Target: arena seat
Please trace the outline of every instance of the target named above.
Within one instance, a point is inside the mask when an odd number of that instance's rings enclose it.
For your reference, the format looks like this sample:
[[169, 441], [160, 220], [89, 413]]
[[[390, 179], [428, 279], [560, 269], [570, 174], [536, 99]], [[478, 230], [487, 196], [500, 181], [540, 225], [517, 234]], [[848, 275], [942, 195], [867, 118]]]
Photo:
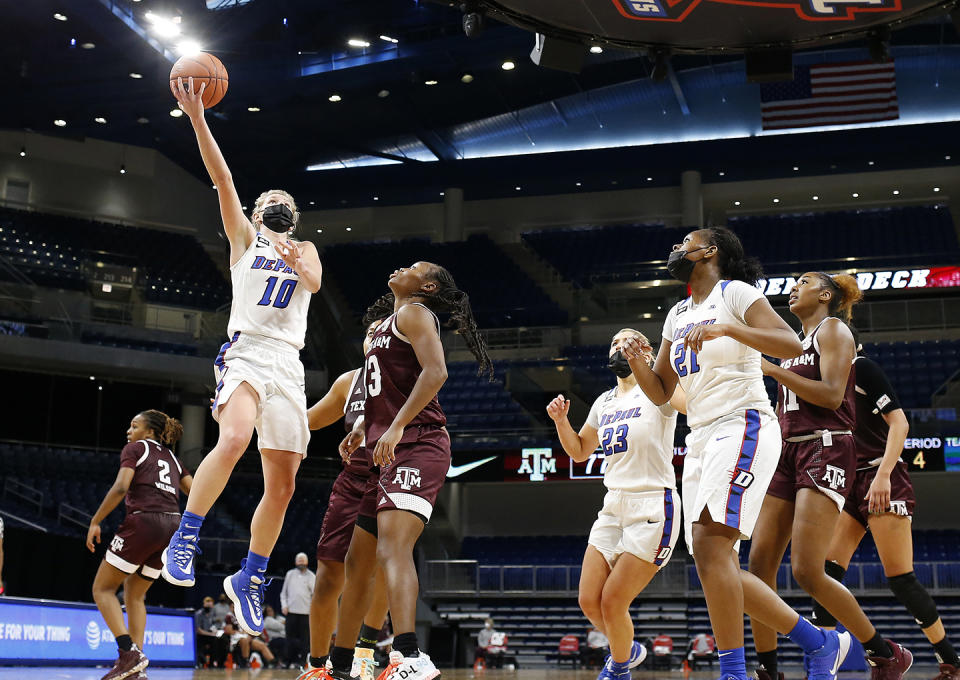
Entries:
[[567, 322], [567, 315], [512, 261], [485, 235], [471, 235], [466, 241], [453, 243], [432, 243], [424, 239], [410, 239], [398, 241], [337, 244], [324, 248], [322, 259], [331, 276], [336, 280], [353, 313], [359, 317], [371, 303], [388, 291], [387, 279], [394, 270], [421, 260], [440, 264], [449, 270], [460, 288], [468, 293], [479, 327], [486, 328], [559, 325]]

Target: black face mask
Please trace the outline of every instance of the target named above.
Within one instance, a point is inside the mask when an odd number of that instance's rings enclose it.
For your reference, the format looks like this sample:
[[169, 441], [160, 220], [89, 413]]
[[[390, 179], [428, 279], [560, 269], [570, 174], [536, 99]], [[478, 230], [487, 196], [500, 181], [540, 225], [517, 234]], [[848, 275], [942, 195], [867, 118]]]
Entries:
[[282, 233], [286, 233], [294, 227], [294, 217], [292, 211], [285, 204], [274, 204], [263, 209], [261, 216], [263, 225], [275, 232]]
[[677, 250], [670, 253], [668, 257], [667, 266], [668, 272], [672, 277], [685, 283], [689, 281], [696, 263], [697, 262], [689, 260], [686, 256], [690, 253], [705, 249], [709, 246], [705, 246], [689, 251]]
[[627, 360], [621, 351], [619, 349], [609, 358], [608, 367], [618, 378], [624, 379], [631, 375], [632, 371]]

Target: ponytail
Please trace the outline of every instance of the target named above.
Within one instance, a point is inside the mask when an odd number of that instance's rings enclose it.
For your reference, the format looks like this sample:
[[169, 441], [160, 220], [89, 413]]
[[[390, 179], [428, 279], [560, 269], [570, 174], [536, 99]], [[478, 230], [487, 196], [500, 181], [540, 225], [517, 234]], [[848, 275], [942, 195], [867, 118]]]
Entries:
[[858, 285], [856, 278], [847, 274], [830, 275], [823, 272], [816, 272], [821, 282], [821, 286], [831, 291], [831, 298], [828, 304], [828, 313], [832, 316], [839, 318], [849, 325], [852, 318], [852, 307], [863, 299], [863, 294]]
[[362, 324], [366, 329], [373, 321], [387, 317], [394, 313], [395, 299], [393, 292], [389, 292], [379, 298], [367, 308], [362, 318]]
[[177, 420], [158, 410], [151, 409], [143, 412], [138, 415], [146, 421], [147, 425], [157, 436], [160, 442], [168, 446], [175, 444], [183, 436], [183, 428], [181, 423]]
[[437, 289], [430, 293], [418, 293], [424, 300], [424, 304], [434, 312], [445, 311], [450, 313], [450, 318], [446, 325], [450, 327], [455, 327], [455, 331], [463, 338], [468, 348], [478, 362], [477, 375], [488, 374], [490, 380], [494, 380], [494, 371], [492, 362], [487, 352], [486, 342], [477, 325], [473, 314], [468, 295], [458, 288], [450, 272], [441, 266], [433, 264], [434, 268], [430, 276], [437, 285]]
[[726, 227], [707, 227], [703, 229], [709, 234], [708, 242], [717, 247], [718, 253], [720, 274], [725, 279], [742, 281], [751, 285], [756, 285], [757, 281], [764, 277], [762, 266], [756, 257], [746, 257], [741, 241], [735, 233]]

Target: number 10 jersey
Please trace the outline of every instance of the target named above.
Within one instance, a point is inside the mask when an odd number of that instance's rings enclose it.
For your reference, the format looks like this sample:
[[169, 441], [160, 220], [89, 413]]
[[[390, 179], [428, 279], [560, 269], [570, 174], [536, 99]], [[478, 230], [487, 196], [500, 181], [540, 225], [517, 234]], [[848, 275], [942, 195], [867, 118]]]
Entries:
[[749, 307], [765, 296], [754, 286], [737, 280], [720, 280], [704, 301], [694, 305], [692, 296], [677, 303], [668, 314], [664, 324], [663, 338], [672, 342], [670, 361], [687, 396], [687, 420], [691, 430], [706, 425], [724, 416], [753, 408], [775, 417], [764, 387], [760, 361], [761, 353], [729, 337], [722, 337], [704, 342], [700, 352], [689, 351], [683, 339], [697, 326], [717, 323], [745, 326], [744, 315]]
[[311, 294], [300, 282], [297, 272], [286, 266], [271, 241], [259, 232], [237, 262], [230, 267], [232, 287], [232, 303], [228, 329], [228, 336], [233, 338], [237, 331], [247, 335], [258, 335], [288, 343], [298, 350], [303, 349], [307, 320], [307, 315]]

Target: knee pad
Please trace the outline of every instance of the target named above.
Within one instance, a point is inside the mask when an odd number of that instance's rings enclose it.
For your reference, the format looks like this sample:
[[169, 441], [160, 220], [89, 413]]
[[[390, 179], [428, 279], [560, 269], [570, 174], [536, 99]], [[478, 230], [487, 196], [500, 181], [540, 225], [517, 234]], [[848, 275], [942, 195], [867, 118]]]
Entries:
[[913, 617], [921, 628], [926, 628], [934, 624], [940, 618], [934, 601], [922, 584], [920, 584], [913, 571], [905, 574], [888, 578], [888, 585], [895, 596]]
[[[825, 627], [836, 627], [837, 619], [818, 602], [814, 599], [813, 604], [813, 620], [818, 626]], [[826, 561], [824, 569], [827, 575], [841, 583], [847, 569], [834, 562]]]

